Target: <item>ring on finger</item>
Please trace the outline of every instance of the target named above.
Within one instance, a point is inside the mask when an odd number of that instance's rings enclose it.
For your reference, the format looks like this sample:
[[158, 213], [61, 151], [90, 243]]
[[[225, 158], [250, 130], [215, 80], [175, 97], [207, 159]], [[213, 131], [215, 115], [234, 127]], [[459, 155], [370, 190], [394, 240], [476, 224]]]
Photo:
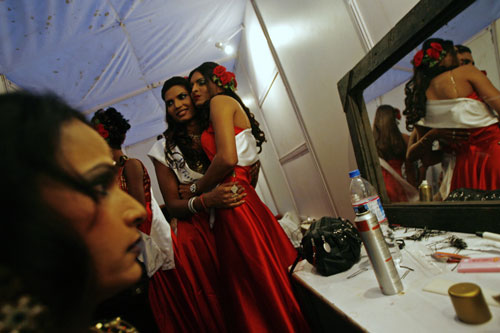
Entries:
[[238, 191], [238, 186], [234, 184], [230, 189], [232, 193], [236, 194]]

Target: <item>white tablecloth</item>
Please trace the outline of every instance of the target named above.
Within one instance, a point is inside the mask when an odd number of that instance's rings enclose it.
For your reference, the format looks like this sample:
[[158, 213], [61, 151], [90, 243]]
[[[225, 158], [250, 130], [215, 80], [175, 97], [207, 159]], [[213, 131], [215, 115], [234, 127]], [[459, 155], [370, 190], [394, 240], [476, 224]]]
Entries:
[[[392, 296], [385, 296], [381, 292], [363, 246], [361, 260], [348, 271], [327, 277], [322, 276], [315, 272], [314, 267], [304, 260], [298, 266], [294, 274], [296, 278], [338, 310], [342, 312], [369, 332], [496, 332], [500, 332], [500, 303], [496, 306], [489, 306], [493, 318], [489, 322], [479, 325], [469, 325], [458, 320], [449, 296], [423, 291], [424, 287], [438, 278], [454, 282], [474, 282], [484, 289], [492, 290], [500, 294], [500, 273], [457, 273], [456, 264], [438, 262], [429, 255], [436, 250], [447, 252], [455, 252], [456, 248], [450, 247], [446, 239], [452, 235], [462, 238], [468, 245], [467, 249], [461, 250], [459, 254], [474, 257], [500, 257], [500, 242], [483, 239], [471, 234], [447, 233], [419, 241], [405, 240], [406, 245], [402, 252], [402, 260], [400, 265], [414, 269], [402, 280], [405, 288], [403, 293]], [[416, 229], [400, 229], [395, 232], [397, 238], [415, 234]], [[369, 269], [349, 279], [347, 277], [358, 271], [361, 267]], [[399, 268], [401, 277], [407, 269]]]

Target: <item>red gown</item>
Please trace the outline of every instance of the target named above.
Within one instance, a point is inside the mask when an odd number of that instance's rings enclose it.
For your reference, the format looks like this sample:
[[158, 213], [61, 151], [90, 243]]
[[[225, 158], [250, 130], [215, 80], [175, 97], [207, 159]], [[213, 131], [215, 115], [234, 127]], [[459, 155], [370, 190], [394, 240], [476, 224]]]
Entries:
[[[406, 193], [404, 189], [398, 180], [388, 171], [384, 168], [380, 168], [382, 169], [382, 175], [383, 175], [387, 193], [391, 202], [407, 202], [408, 198]], [[388, 160], [387, 163], [403, 178], [402, 171], [402, 164], [405, 163], [401, 160], [392, 159], [394, 160]]]
[[[262, 202], [250, 184], [249, 167], [236, 166], [233, 175], [226, 178], [223, 182], [236, 181], [245, 188], [246, 195], [244, 205], [231, 209], [216, 209], [214, 232], [220, 268], [220, 280], [225, 287], [224, 300], [228, 329], [235, 332], [308, 332], [309, 330], [298, 303], [295, 298], [286, 269], [292, 264], [297, 254], [283, 230], [271, 212]], [[202, 146], [211, 161], [216, 153], [214, 132], [211, 126], [201, 135]], [[243, 130], [235, 127], [236, 135]]]
[[[178, 221], [177, 236], [172, 232], [175, 268], [168, 270], [158, 270], [150, 279], [148, 290], [151, 307], [160, 332], [226, 332], [223, 314], [219, 301], [217, 272], [218, 264], [216, 259], [214, 238], [209, 229], [208, 214], [201, 213], [193, 216], [187, 221]], [[137, 228], [149, 236], [152, 222], [150, 179], [146, 169], [142, 164], [144, 175], [143, 181], [146, 200], [147, 219]], [[120, 171], [120, 186], [123, 190], [128, 192], [127, 186], [122, 167]]]
[[[470, 136], [468, 140], [463, 142], [459, 145], [455, 144], [451, 144], [451, 149], [455, 151], [456, 157], [456, 162], [450, 187], [450, 191], [460, 188], [464, 188], [486, 190], [491, 190], [500, 189], [500, 130], [499, 123], [488, 126], [479, 128], [469, 129]], [[475, 99], [484, 103], [475, 91], [466, 98]]]
[[452, 148], [455, 152], [456, 156], [456, 162], [451, 183], [450, 191], [460, 188], [464, 188], [486, 190], [491, 190], [500, 189], [500, 129], [498, 124], [494, 124], [486, 127], [469, 130], [470, 135], [469, 140], [459, 145], [453, 145]]

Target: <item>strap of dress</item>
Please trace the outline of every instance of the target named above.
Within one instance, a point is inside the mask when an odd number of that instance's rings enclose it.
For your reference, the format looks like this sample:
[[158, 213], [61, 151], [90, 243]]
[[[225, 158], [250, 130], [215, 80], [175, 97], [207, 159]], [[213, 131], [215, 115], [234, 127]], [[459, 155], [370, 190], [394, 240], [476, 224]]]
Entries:
[[455, 93], [456, 98], [458, 98], [458, 92], [456, 87], [456, 83], [453, 76], [452, 71], [453, 70], [448, 71], [450, 72], [450, 79], [452, 83], [453, 88]]
[[128, 156], [124, 155], [122, 156], [120, 156], [118, 164], [119, 168], [118, 174], [120, 183], [120, 188], [124, 191], [128, 192], [128, 188], [126, 179], [124, 173], [125, 164], [128, 160], [129, 159]]

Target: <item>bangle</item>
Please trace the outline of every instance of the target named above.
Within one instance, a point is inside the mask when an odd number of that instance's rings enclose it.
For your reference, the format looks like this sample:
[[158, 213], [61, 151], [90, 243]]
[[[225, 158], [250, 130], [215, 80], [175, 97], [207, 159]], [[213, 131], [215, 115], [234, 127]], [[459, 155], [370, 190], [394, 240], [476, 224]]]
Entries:
[[198, 197], [196, 196], [193, 197], [188, 200], [188, 208], [190, 212], [194, 214], [198, 213], [199, 212], [195, 209], [194, 204], [194, 200]]
[[432, 140], [428, 139], [430, 138], [426, 136], [423, 136], [420, 141], [422, 142], [422, 144], [426, 145], [430, 143], [432, 144]]
[[199, 197], [201, 202], [201, 203], [205, 211], [207, 211], [207, 207], [206, 206], [203, 198], [203, 194]]

